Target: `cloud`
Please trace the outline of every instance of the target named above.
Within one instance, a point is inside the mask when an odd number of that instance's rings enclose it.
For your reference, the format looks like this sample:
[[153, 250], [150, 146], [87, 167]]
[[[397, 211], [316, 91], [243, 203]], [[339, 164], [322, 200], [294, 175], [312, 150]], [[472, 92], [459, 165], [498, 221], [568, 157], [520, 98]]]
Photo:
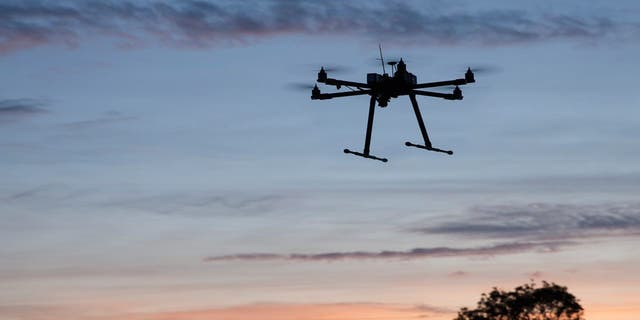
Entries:
[[534, 271], [536, 272], [529, 273], [528, 276], [533, 279], [540, 279], [544, 277], [545, 275], [546, 274], [540, 271]]
[[448, 274], [448, 277], [453, 278], [461, 278], [465, 277], [469, 275], [469, 273], [461, 270], [457, 270], [459, 271], [452, 272]]
[[[302, 261], [382, 260], [417, 259], [448, 257], [487, 257], [528, 252], [556, 252], [564, 247], [578, 245], [582, 239], [606, 237], [640, 236], [640, 203], [610, 203], [589, 205], [567, 204], [534, 203], [522, 205], [473, 206], [468, 214], [424, 227], [410, 229], [411, 232], [481, 239], [509, 240], [505, 242], [484, 246], [460, 248], [452, 247], [439, 247], [417, 248], [404, 251], [360, 251], [309, 253], [246, 253], [204, 257], [205, 262], [230, 261], [267, 261], [271, 260]], [[464, 273], [454, 273], [449, 276], [464, 276]]]
[[256, 39], [286, 34], [305, 35], [354, 35], [378, 41], [436, 45], [454, 45], [468, 43], [479, 45], [502, 45], [551, 39], [593, 39], [638, 33], [638, 24], [620, 23], [610, 18], [608, 12], [596, 12], [584, 16], [572, 13], [540, 12], [498, 9], [476, 11], [450, 4], [444, 7], [422, 2], [411, 3], [392, 1], [324, 1], [320, 2], [279, 0], [238, 2], [232, 1], [213, 2], [188, 0], [184, 1], [155, 1], [145, 2], [123, 1], [62, 1], [50, 2], [38, 1], [8, 2], [0, 5], [0, 54], [50, 44], [60, 44], [73, 47], [86, 38], [100, 36], [116, 39], [118, 45], [124, 47], [137, 47], [149, 41], [174, 46], [199, 48], [247, 42]]
[[281, 206], [285, 205], [292, 200], [287, 196], [280, 194], [257, 194], [242, 192], [227, 192], [220, 194], [210, 194], [207, 192], [194, 194], [195, 193], [160, 194], [148, 196], [134, 196], [126, 195], [118, 199], [111, 199], [97, 204], [104, 207], [132, 208], [161, 214], [206, 215], [228, 215], [241, 216], [258, 214], [262, 215], [277, 211]]
[[46, 113], [48, 111], [42, 107], [42, 103], [36, 100], [28, 99], [10, 99], [8, 100], [0, 100], [0, 123], [4, 120], [16, 120], [16, 119], [28, 117], [40, 114]]
[[489, 257], [499, 255], [514, 254], [526, 252], [557, 252], [560, 247], [573, 244], [569, 242], [557, 241], [555, 242], [516, 242], [497, 244], [483, 247], [461, 248], [443, 247], [421, 248], [416, 248], [405, 251], [362, 251], [340, 252], [331, 252], [311, 254], [292, 253], [288, 254], [264, 253], [254, 253], [225, 255], [205, 257], [203, 262], [238, 261], [259, 261], [278, 260], [311, 262], [318, 261], [366, 260], [411, 259], [437, 258], [440, 257], [471, 257], [476, 256]]
[[50, 184], [48, 185], [41, 185], [36, 187], [21, 191], [8, 195], [6, 199], [10, 201], [27, 200], [33, 200], [33, 198], [42, 193], [50, 190], [56, 186]]
[[138, 119], [134, 116], [129, 116], [110, 114], [95, 119], [78, 121], [67, 123], [63, 126], [69, 129], [84, 129], [97, 127], [126, 121]]
[[42, 107], [43, 103], [39, 101], [30, 99], [9, 99], [7, 100], [0, 100], [0, 125], [13, 123], [22, 120], [49, 112]]
[[45, 320], [64, 319], [137, 320], [207, 320], [214, 319], [237, 320], [286, 320], [309, 319], [337, 320], [348, 319], [377, 320], [408, 319], [417, 318], [426, 314], [431, 315], [449, 313], [454, 313], [447, 309], [423, 305], [414, 307], [402, 304], [392, 304], [359, 302], [355, 303], [269, 303], [249, 304], [226, 307], [199, 309], [189, 309], [177, 311], [169, 311], [141, 312], [136, 308], [121, 305], [88, 305], [84, 304], [46, 305], [0, 305], [0, 313], [12, 319], [38, 319]]
[[337, 303], [315, 304], [284, 304], [265, 303], [261, 304], [248, 305], [225, 308], [169, 313], [145, 316], [144, 319], [169, 320], [187, 319], [191, 320], [206, 319], [249, 320], [254, 319], [258, 320], [317, 319], [333, 320], [346, 319], [381, 319], [407, 319], [416, 318], [425, 313], [432, 314], [443, 314], [445, 309], [429, 307], [410, 307], [398, 304], [370, 303]]
[[557, 239], [574, 239], [598, 237], [627, 236], [635, 236], [640, 235], [640, 203], [609, 203], [592, 205], [535, 203], [520, 205], [506, 205], [478, 206], [471, 208], [469, 213], [458, 219], [411, 230], [423, 233], [486, 238], [542, 240]]

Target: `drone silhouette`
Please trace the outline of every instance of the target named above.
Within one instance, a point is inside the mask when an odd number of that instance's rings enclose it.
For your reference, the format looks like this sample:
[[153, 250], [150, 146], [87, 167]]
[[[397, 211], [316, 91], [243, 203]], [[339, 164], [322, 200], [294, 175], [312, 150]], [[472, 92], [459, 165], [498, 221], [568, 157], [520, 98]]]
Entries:
[[[404, 145], [432, 151], [445, 153], [452, 155], [453, 151], [436, 148], [432, 146], [415, 95], [434, 97], [450, 100], [463, 100], [462, 92], [459, 86], [475, 82], [474, 74], [469, 67], [463, 78], [452, 80], [423, 83], [417, 83], [417, 77], [408, 71], [405, 63], [402, 58], [398, 61], [391, 61], [387, 63], [392, 69], [393, 76], [389, 76], [386, 72], [381, 46], [380, 51], [380, 59], [382, 64], [383, 74], [367, 73], [367, 83], [362, 83], [329, 78], [323, 66], [317, 74], [317, 82], [336, 87], [338, 91], [343, 85], [352, 90], [348, 92], [322, 93], [317, 85], [313, 86], [311, 100], [324, 100], [342, 97], [365, 95], [371, 95], [370, 101], [364, 149], [362, 153], [344, 149], [344, 153], [350, 154], [380, 161], [387, 162], [387, 158], [380, 158], [370, 154], [370, 149], [373, 121], [376, 102], [382, 108], [387, 107], [390, 99], [405, 95], [409, 96], [424, 141], [424, 145], [415, 144], [407, 141]], [[442, 87], [445, 86], [455, 86], [451, 94], [421, 90], [417, 89]]]

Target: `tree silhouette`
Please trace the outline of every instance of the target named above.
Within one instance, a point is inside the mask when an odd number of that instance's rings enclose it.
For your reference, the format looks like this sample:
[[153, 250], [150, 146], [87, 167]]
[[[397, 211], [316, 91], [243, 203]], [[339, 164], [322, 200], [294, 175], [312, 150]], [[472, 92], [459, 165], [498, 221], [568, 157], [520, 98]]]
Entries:
[[584, 320], [583, 315], [583, 309], [574, 295], [568, 292], [566, 287], [560, 286], [554, 283], [549, 283], [543, 280], [541, 288], [537, 288], [534, 282], [517, 287], [512, 291], [504, 291], [494, 287], [492, 291], [488, 293], [483, 293], [476, 309], [471, 310], [467, 308], [463, 308], [458, 312], [458, 316], [453, 320]]

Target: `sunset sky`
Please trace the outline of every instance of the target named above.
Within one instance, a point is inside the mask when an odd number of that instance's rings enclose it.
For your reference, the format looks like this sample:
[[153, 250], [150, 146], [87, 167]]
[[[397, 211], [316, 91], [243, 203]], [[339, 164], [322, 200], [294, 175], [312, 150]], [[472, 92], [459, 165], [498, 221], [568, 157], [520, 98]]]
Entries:
[[[640, 174], [640, 3], [633, 1], [141, 1], [0, 1], [0, 320], [86, 320], [365, 320], [452, 319], [460, 307], [474, 307], [482, 292], [545, 280], [563, 285], [581, 301], [587, 319], [636, 320], [640, 311]], [[367, 72], [381, 72], [377, 56], [380, 43], [387, 57], [403, 57], [420, 82], [461, 78], [468, 65], [477, 68], [476, 83], [463, 87], [464, 101], [417, 98], [434, 146], [455, 151], [453, 156], [403, 146], [405, 141], [420, 142], [419, 130], [407, 96], [392, 100], [387, 108], [376, 110], [371, 154], [389, 159], [388, 164], [343, 154], [342, 149], [362, 150], [369, 99], [365, 96], [322, 101], [310, 101], [310, 90], [294, 91], [292, 83], [314, 84], [319, 66], [347, 66], [342, 73], [328, 75], [364, 83]]]

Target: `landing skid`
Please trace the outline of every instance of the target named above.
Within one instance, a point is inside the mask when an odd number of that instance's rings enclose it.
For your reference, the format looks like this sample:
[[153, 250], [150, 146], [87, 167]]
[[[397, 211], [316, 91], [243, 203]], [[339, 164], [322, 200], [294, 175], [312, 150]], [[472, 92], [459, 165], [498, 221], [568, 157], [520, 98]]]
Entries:
[[431, 151], [445, 153], [451, 155], [453, 154], [453, 151], [449, 150], [443, 150], [438, 148], [423, 146], [425, 145], [420, 145], [414, 144], [410, 142], [405, 142], [405, 144], [406, 146], [419, 148]]
[[358, 152], [352, 151], [348, 149], [344, 149], [344, 153], [348, 154], [352, 154], [358, 156], [370, 159], [377, 160], [387, 163], [386, 162], [389, 160], [385, 158], [380, 158], [372, 155]]

